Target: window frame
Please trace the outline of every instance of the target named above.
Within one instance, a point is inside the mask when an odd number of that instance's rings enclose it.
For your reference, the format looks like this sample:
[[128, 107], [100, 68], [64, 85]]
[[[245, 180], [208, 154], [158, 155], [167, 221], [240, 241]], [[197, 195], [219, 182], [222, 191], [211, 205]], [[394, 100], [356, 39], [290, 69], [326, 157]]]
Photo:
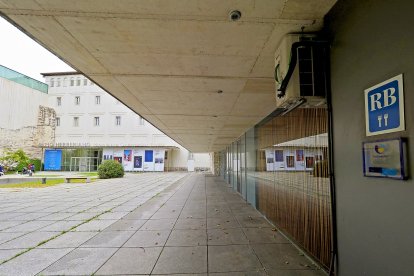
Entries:
[[94, 118], [94, 122], [93, 120], [94, 123], [94, 126], [100, 126], [100, 117], [99, 116], [95, 116]]
[[79, 120], [80, 122], [79, 117], [75, 116], [74, 118], [73, 116], [73, 127], [79, 127]]
[[120, 120], [122, 120], [121, 117], [122, 116], [115, 116], [115, 125], [117, 126], [121, 126], [122, 121]]

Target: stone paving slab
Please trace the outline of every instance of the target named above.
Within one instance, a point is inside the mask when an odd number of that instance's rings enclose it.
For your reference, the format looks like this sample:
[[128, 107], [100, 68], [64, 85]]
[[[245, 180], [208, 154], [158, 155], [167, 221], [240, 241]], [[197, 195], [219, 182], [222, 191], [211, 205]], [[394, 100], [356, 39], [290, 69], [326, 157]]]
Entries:
[[90, 239], [98, 234], [97, 232], [69, 232], [62, 235], [40, 246], [39, 248], [76, 248], [80, 246]]
[[197, 246], [195, 247], [165, 247], [162, 252], [160, 257], [155, 266], [153, 273], [156, 274], [192, 273], [203, 273], [207, 272], [207, 246]]
[[[1, 275], [24, 275], [28, 272], [38, 273], [31, 269], [31, 259], [23, 256], [32, 256], [30, 252], [41, 249], [45, 256], [45, 262], [39, 262], [39, 266], [45, 266], [40, 270], [45, 270], [49, 265], [50, 255], [60, 256], [52, 252], [69, 252], [82, 249], [83, 254], [74, 252], [66, 259], [74, 256], [74, 260], [79, 255], [87, 255], [83, 249], [92, 251], [91, 256], [98, 252], [97, 256], [107, 256], [102, 259], [104, 262], [143, 225], [146, 221], [121, 221], [117, 223], [122, 217], [132, 213], [124, 210], [133, 210], [187, 175], [186, 173], [156, 173], [152, 174], [128, 175], [122, 179], [103, 180], [88, 184], [66, 184], [40, 189], [0, 189], [0, 262], [8, 261], [0, 265], [0, 271], [9, 271], [0, 274]], [[57, 271], [66, 271], [64, 267], [65, 259], [52, 267]], [[111, 229], [120, 232], [114, 233], [100, 231], [114, 225]], [[13, 266], [23, 267], [27, 270], [13, 270]], [[27, 252], [14, 259], [9, 259], [23, 252]], [[117, 212], [113, 210], [119, 206], [122, 211]], [[88, 247], [79, 248], [89, 241]], [[62, 256], [51, 262], [58, 261]], [[111, 254], [104, 253], [111, 250]], [[78, 272], [84, 273], [80, 268]]]
[[[258, 275], [315, 276], [324, 274], [283, 237], [260, 213], [247, 203], [225, 183], [216, 177], [207, 177], [202, 174], [166, 173], [133, 175], [123, 179], [102, 181], [80, 186], [65, 185], [51, 187], [50, 192], [36, 191], [13, 194], [14, 198], [0, 189], [0, 210], [3, 203], [10, 211], [22, 204], [23, 208], [12, 214], [33, 219], [29, 221], [22, 220], [20, 224], [0, 224], [0, 227], [12, 228], [30, 222], [33, 228], [46, 222], [52, 223], [38, 230], [23, 232], [23, 236], [10, 236], [12, 232], [0, 231], [0, 258], [10, 258], [31, 244], [40, 240], [39, 232], [46, 238], [48, 233], [59, 236], [18, 257], [0, 265], [0, 275], [32, 275], [40, 272], [40, 275], [109, 275]], [[45, 229], [65, 228], [64, 222], [71, 222], [70, 217], [79, 218], [73, 222], [82, 224], [69, 232], [44, 232]], [[42, 213], [38, 209], [43, 205], [48, 209], [61, 210], [38, 218], [26, 213]], [[38, 263], [33, 264], [33, 254], [42, 254]], [[14, 217], [3, 212], [4, 217], [13, 222]], [[31, 210], [31, 208], [38, 210], [25, 213], [20, 210]], [[38, 200], [27, 202], [29, 196]], [[89, 215], [97, 217], [87, 222]], [[69, 212], [73, 212], [72, 216], [66, 217]]]
[[19, 249], [7, 249], [5, 250], [0, 250], [0, 263], [8, 259], [9, 259], [14, 256], [21, 252], [21, 250]]
[[224, 246], [210, 246], [208, 254], [209, 262], [209, 271], [214, 272], [220, 272], [243, 271], [255, 271], [260, 270], [262, 266], [259, 260], [252, 250], [249, 245], [228, 245]]
[[96, 235], [91, 239], [81, 245], [81, 247], [96, 248], [107, 248], [114, 247], [118, 248], [122, 246], [134, 233], [133, 231], [104, 231], [106, 232], [101, 232]]
[[248, 244], [248, 240], [246, 237], [245, 233], [239, 228], [235, 228], [233, 229], [209, 229], [207, 230], [208, 238], [208, 245], [235, 245]]
[[95, 275], [107, 275], [130, 274], [150, 274], [161, 252], [162, 247], [150, 247], [148, 248], [121, 248], [97, 271]]
[[194, 246], [207, 245], [207, 237], [205, 229], [201, 229], [203, 230], [173, 230], [170, 235], [166, 244], [166, 246]]
[[157, 231], [137, 231], [124, 245], [124, 247], [149, 247], [164, 246], [171, 232], [170, 230], [161, 230]]
[[50, 265], [54, 262], [61, 258], [73, 249], [69, 248], [65, 248], [63, 249], [34, 249], [0, 266], [0, 275], [17, 275], [21, 276], [30, 275], [35, 275], [40, 272], [46, 267]]
[[45, 269], [41, 271], [41, 275], [91, 275], [101, 267], [118, 249], [116, 248], [77, 248]]
[[51, 238], [61, 233], [59, 232], [43, 232], [38, 231], [29, 233], [11, 240], [0, 245], [0, 249], [22, 249], [22, 250], [37, 246], [38, 244]]
[[[142, 219], [133, 220], [119, 219], [119, 220], [112, 224], [104, 230], [107, 231], [135, 231], [140, 229], [147, 221], [148, 220], [140, 220]], [[101, 219], [101, 217], [98, 218]]]

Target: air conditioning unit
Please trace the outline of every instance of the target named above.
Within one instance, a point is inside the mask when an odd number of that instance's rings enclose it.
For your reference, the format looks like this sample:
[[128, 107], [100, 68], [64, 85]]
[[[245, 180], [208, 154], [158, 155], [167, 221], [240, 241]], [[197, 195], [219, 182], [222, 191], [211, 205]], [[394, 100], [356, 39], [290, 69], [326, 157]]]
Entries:
[[302, 34], [289, 34], [284, 37], [275, 53], [275, 71], [276, 93], [276, 104], [278, 113], [282, 115], [297, 107], [321, 107], [326, 105], [327, 82], [326, 67], [326, 63], [328, 56], [328, 44], [320, 40], [316, 34]]

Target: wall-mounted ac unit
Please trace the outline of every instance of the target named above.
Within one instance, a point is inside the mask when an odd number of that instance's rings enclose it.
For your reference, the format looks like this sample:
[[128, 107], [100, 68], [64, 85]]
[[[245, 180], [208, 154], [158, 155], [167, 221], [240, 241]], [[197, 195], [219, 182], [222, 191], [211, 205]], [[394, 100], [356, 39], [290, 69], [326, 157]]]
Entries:
[[328, 55], [328, 43], [319, 40], [315, 34], [305, 34], [289, 34], [284, 37], [275, 53], [275, 70], [276, 92], [276, 104], [279, 115], [286, 113], [296, 107], [321, 107], [326, 104], [327, 82], [326, 67]]

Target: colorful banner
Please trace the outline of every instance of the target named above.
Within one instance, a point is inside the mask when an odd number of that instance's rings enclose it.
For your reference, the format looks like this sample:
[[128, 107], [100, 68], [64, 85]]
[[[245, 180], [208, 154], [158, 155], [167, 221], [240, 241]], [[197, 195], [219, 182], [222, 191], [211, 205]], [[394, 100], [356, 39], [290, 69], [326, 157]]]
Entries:
[[129, 150], [124, 150], [123, 159], [123, 166], [125, 171], [132, 171], [133, 169], [132, 151], [133, 150], [127, 149]]
[[144, 169], [144, 171], [154, 171], [154, 154], [153, 150], [145, 150]]
[[164, 171], [164, 164], [165, 150], [155, 150], [154, 153], [154, 171]]

